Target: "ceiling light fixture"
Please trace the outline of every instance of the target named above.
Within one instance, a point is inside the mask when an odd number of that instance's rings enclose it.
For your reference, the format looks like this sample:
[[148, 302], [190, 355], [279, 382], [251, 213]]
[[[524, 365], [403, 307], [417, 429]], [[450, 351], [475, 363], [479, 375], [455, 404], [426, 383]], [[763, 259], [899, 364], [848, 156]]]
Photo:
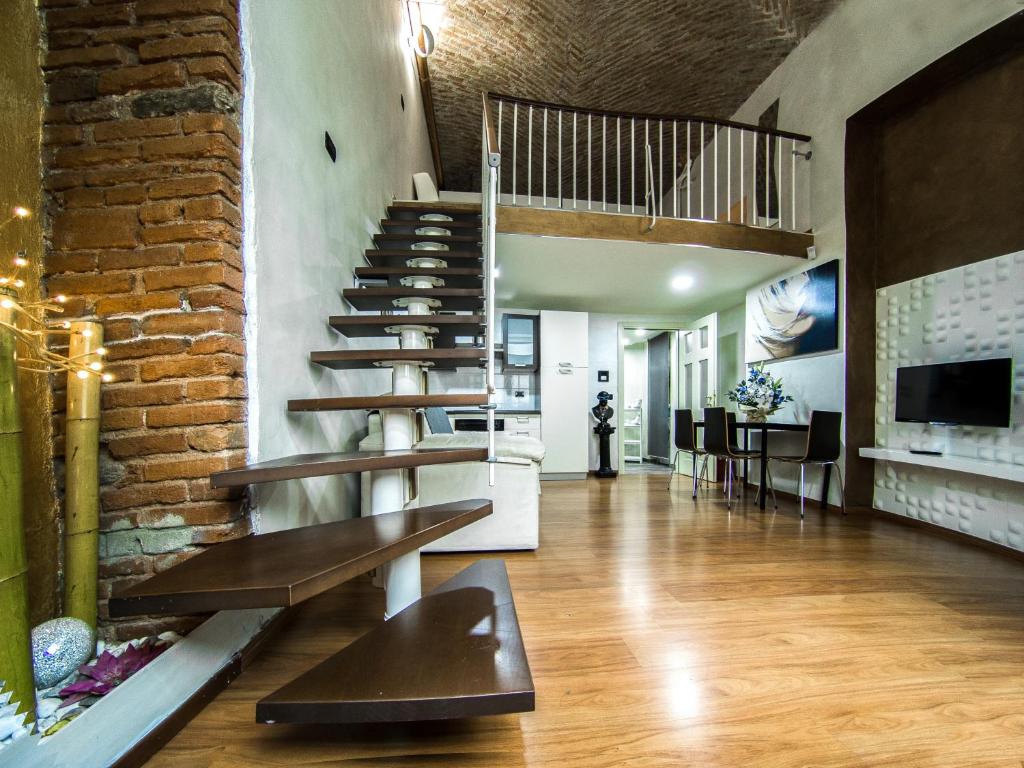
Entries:
[[643, 336], [647, 333], [646, 329], [639, 328], [634, 330], [634, 335], [639, 336]]
[[695, 281], [693, 277], [689, 275], [679, 275], [672, 279], [671, 284], [672, 289], [678, 291], [686, 291], [693, 287]]
[[496, 279], [500, 278], [501, 274], [501, 270], [499, 265], [494, 267], [493, 275], [495, 279]]

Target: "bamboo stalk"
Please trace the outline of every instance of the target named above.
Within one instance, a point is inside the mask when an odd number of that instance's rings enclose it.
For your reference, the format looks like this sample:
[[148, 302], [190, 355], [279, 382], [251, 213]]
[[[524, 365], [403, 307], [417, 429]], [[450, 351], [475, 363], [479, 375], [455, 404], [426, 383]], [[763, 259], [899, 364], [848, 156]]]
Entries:
[[[99, 514], [98, 453], [100, 402], [100, 377], [92, 375], [82, 377], [73, 374], [68, 376], [66, 420], [65, 547], [64, 614], [86, 621], [95, 631], [97, 619], [98, 545]], [[98, 322], [76, 321], [71, 323], [69, 357], [87, 364], [101, 361], [96, 351], [102, 346], [103, 328]]]
[[[35, 720], [35, 695], [31, 656], [28, 602], [27, 565], [23, 519], [23, 500], [22, 435], [17, 394], [16, 339], [9, 329], [0, 326], [0, 680], [19, 705], [18, 712], [26, 712], [26, 723]], [[14, 310], [0, 306], [0, 322], [14, 323]], [[0, 295], [14, 295], [7, 289], [0, 288]]]

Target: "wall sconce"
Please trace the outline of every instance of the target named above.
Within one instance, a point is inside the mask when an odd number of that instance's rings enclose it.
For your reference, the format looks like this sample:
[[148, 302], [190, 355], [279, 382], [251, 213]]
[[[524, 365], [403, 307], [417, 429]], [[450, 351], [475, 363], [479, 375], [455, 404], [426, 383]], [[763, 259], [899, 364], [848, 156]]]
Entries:
[[420, 24], [419, 33], [410, 38], [410, 46], [417, 55], [423, 58], [429, 57], [435, 51], [435, 41], [432, 31], [424, 24]]

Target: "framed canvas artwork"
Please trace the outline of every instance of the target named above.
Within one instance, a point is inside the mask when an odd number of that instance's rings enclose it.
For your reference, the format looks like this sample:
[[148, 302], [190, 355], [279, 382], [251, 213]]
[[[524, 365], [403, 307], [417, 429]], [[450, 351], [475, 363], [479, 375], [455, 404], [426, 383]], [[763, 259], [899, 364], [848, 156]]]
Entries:
[[746, 301], [746, 359], [748, 363], [838, 350], [838, 292], [839, 262], [834, 260], [747, 292]]

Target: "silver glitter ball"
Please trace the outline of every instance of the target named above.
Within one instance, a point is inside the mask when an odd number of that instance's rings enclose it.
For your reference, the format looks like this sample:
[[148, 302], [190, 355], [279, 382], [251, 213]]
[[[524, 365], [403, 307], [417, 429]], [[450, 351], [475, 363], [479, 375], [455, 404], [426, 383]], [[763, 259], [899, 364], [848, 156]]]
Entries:
[[31, 631], [32, 656], [35, 684], [37, 688], [49, 688], [64, 679], [91, 658], [95, 646], [93, 631], [87, 623], [79, 619], [68, 617], [62, 617], [42, 623]]

